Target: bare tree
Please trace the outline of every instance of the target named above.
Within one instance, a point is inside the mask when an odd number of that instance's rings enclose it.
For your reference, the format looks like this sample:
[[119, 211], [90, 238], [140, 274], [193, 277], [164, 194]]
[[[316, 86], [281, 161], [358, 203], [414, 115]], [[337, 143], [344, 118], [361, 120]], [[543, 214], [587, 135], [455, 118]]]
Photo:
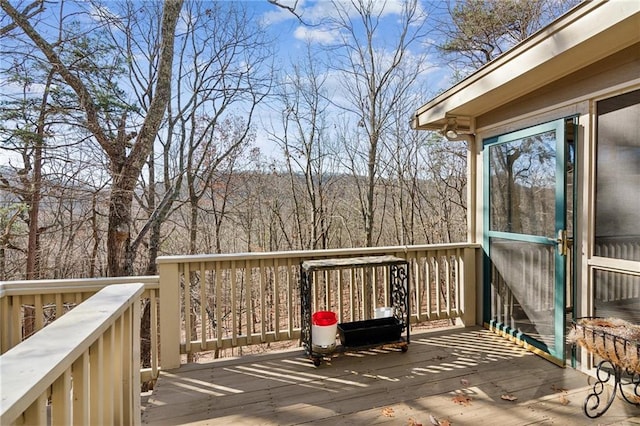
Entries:
[[[269, 43], [261, 29], [252, 23], [253, 19], [240, 4], [218, 4], [208, 5], [195, 1], [187, 3], [188, 20], [184, 23], [185, 30], [178, 47], [179, 64], [176, 78], [180, 82], [175, 89], [176, 97], [170, 108], [170, 126], [179, 164], [177, 178], [172, 184], [179, 190], [182, 186], [182, 180], [186, 178], [187, 200], [190, 207], [189, 224], [189, 253], [197, 252], [197, 227], [201, 200], [207, 192], [220, 166], [241, 152], [247, 150], [253, 140], [252, 124], [253, 114], [257, 106], [270, 91], [269, 60]], [[232, 108], [237, 106], [247, 113], [243, 117], [232, 117]]]
[[[183, 0], [165, 0], [162, 24], [160, 29], [162, 42], [157, 64], [158, 72], [154, 87], [154, 94], [143, 122], [136, 127], [136, 131], [129, 130], [132, 123], [128, 122], [129, 112], [124, 108], [117, 119], [110, 116], [110, 111], [106, 109], [89, 81], [83, 79], [83, 75], [73, 70], [71, 58], [60, 54], [51, 42], [47, 41], [47, 33], [38, 31], [27, 15], [14, 8], [8, 0], [0, 0], [0, 6], [13, 22], [32, 42], [75, 94], [79, 105], [83, 113], [86, 127], [104, 151], [110, 162], [110, 169], [112, 180], [110, 202], [108, 239], [108, 262], [110, 275], [131, 274], [132, 265], [128, 262], [131, 238], [131, 217], [133, 193], [139, 176], [158, 133], [170, 95], [175, 29]], [[117, 124], [114, 132], [109, 131], [108, 122]]]
[[364, 227], [366, 247], [377, 244], [375, 236], [376, 206], [376, 189], [379, 178], [383, 175], [381, 156], [384, 141], [394, 117], [392, 113], [403, 100], [425, 65], [425, 52], [412, 53], [411, 48], [416, 46], [427, 37], [425, 12], [417, 0], [403, 2], [394, 35], [380, 36], [380, 21], [385, 12], [385, 4], [370, 0], [359, 0], [349, 4], [334, 2], [337, 13], [334, 24], [341, 34], [341, 42], [331, 65], [339, 75], [344, 99], [335, 101], [337, 105], [349, 114], [357, 124], [350, 135], [345, 135], [344, 140], [353, 139], [344, 148], [350, 152], [351, 169], [358, 160], [364, 163], [361, 171], [355, 171], [365, 179], [359, 187], [359, 207]]
[[321, 70], [318, 59], [308, 44], [306, 55], [301, 61], [292, 64], [291, 73], [284, 75], [277, 98], [276, 104], [280, 111], [282, 129], [272, 130], [271, 139], [277, 143], [283, 152], [285, 166], [288, 172], [289, 188], [295, 214], [295, 232], [301, 249], [327, 248], [329, 243], [329, 229], [331, 221], [330, 206], [330, 192], [336, 171], [334, 163], [335, 159], [332, 136], [329, 132], [328, 111], [329, 104], [326, 85], [329, 74], [326, 69]]

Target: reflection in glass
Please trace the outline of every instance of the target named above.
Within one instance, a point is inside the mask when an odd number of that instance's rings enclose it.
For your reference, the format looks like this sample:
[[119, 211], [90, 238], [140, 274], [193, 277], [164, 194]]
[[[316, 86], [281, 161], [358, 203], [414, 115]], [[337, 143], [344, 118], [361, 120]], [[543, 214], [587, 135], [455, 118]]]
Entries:
[[595, 255], [620, 259], [640, 261], [640, 90], [639, 90], [597, 102], [597, 171], [596, 188]]
[[489, 151], [490, 165], [490, 230], [541, 236], [553, 238], [555, 233], [555, 172], [556, 136], [554, 130], [490, 147]]
[[555, 289], [554, 278], [555, 274], [554, 247], [526, 242], [492, 238], [490, 242], [491, 262], [491, 318], [495, 321], [527, 335], [543, 343], [551, 350], [554, 346], [554, 323]]
[[640, 323], [640, 276], [610, 271], [596, 270], [594, 274], [594, 316], [622, 318], [633, 323]]

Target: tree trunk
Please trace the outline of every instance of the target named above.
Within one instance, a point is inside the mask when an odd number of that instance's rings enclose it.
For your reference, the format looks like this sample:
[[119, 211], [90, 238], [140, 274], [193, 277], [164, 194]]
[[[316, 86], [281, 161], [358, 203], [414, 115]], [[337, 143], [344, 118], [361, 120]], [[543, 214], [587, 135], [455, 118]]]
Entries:
[[[151, 150], [161, 124], [171, 93], [175, 30], [183, 0], [165, 0], [161, 28], [162, 45], [158, 66], [158, 74], [153, 97], [144, 120], [137, 134], [132, 135], [123, 130], [127, 125], [125, 116], [122, 121], [123, 129], [119, 129], [116, 136], [112, 136], [102, 128], [100, 118], [100, 108], [82, 79], [68, 68], [56, 51], [28, 21], [28, 17], [20, 13], [7, 0], [0, 0], [0, 6], [13, 21], [34, 43], [42, 52], [55, 70], [75, 92], [79, 103], [86, 116], [86, 127], [91, 132], [110, 160], [113, 183], [110, 199], [108, 234], [107, 240], [108, 260], [108, 275], [115, 276], [132, 273], [134, 253], [130, 246], [131, 238], [131, 209], [134, 189], [143, 166]], [[126, 155], [126, 146], [130, 144], [130, 154]]]

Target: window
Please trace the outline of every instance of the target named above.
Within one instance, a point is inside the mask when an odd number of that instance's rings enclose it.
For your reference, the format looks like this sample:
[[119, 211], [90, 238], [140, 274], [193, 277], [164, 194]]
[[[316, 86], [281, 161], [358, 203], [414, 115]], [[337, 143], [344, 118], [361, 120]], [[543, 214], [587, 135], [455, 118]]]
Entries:
[[597, 154], [596, 177], [595, 255], [605, 257], [636, 261], [640, 261], [640, 89], [622, 95], [603, 100], [597, 103]]

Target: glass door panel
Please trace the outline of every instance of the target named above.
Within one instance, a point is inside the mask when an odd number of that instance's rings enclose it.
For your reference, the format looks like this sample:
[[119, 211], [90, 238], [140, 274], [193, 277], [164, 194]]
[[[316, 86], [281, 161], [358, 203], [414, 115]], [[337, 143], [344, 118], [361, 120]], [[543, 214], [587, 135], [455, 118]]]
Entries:
[[485, 280], [485, 318], [491, 325], [536, 347], [561, 363], [564, 359], [565, 259], [566, 252], [565, 151], [564, 119], [490, 139], [485, 142], [485, 245], [488, 275]]

